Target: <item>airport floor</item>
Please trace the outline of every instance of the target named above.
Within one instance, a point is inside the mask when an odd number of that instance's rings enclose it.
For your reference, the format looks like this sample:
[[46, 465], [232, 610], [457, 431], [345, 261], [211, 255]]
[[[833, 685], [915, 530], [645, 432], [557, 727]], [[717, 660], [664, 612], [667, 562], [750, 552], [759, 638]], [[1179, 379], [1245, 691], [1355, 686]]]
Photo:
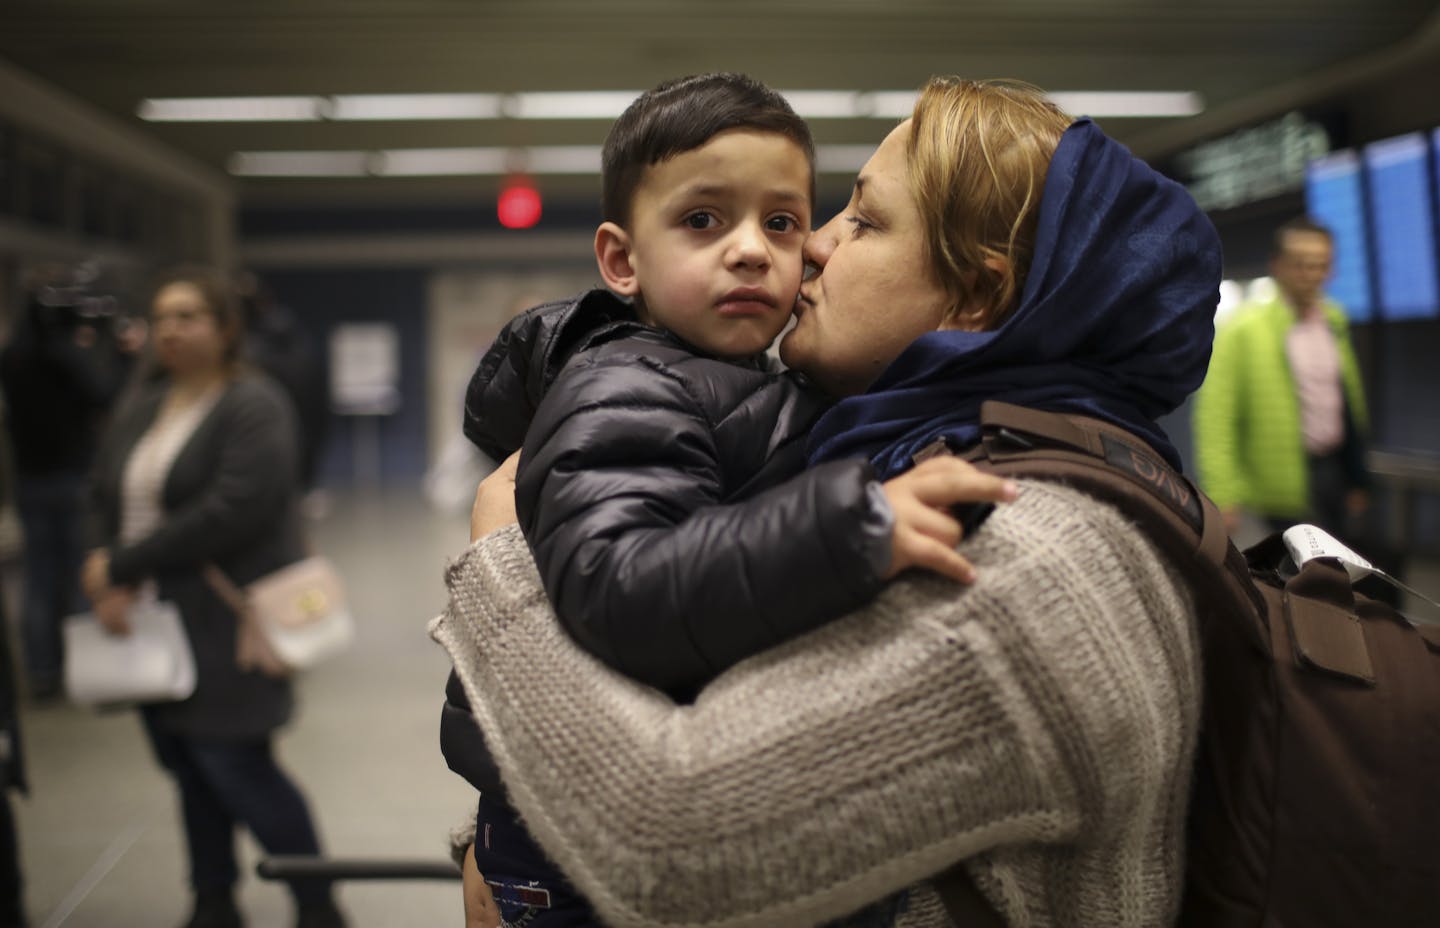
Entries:
[[[316, 544], [339, 564], [347, 580], [359, 631], [355, 645], [343, 655], [306, 673], [299, 683], [299, 713], [278, 740], [278, 755], [306, 794], [328, 855], [444, 861], [448, 829], [473, 811], [473, 790], [447, 769], [437, 747], [438, 718], [448, 658], [426, 635], [425, 623], [444, 606], [443, 567], [468, 539], [467, 516], [438, 514], [415, 493], [336, 497], [327, 516], [312, 522]], [[177, 928], [189, 914], [186, 864], [176, 795], [151, 755], [134, 713], [99, 715], [61, 703], [22, 707], [22, 728], [31, 788], [29, 797], [14, 796], [31, 928]], [[458, 882], [351, 882], [340, 885], [339, 898], [353, 928], [405, 928], [463, 923]], [[262, 852], [246, 835], [241, 846], [247, 872], [239, 897], [251, 928], [288, 928], [293, 922], [289, 897], [281, 884], [259, 881], [252, 869]], [[18, 591], [13, 565], [7, 565], [7, 593]]]
[[[447, 830], [471, 812], [473, 792], [444, 766], [437, 744], [438, 714], [448, 660], [425, 633], [426, 621], [444, 605], [442, 569], [469, 536], [466, 516], [437, 513], [415, 493], [337, 495], [327, 516], [312, 522], [316, 543], [344, 570], [354, 602], [360, 635], [351, 651], [307, 673], [300, 681], [300, 713], [278, 742], [281, 759], [306, 791], [331, 856], [444, 860]], [[185, 859], [175, 794], [151, 757], [134, 714], [98, 715], [60, 703], [22, 708], [23, 734], [32, 789], [28, 798], [14, 797], [32, 928], [175, 928], [188, 914]], [[339, 898], [354, 928], [406, 928], [463, 923], [458, 884], [445, 882], [342, 883]], [[288, 895], [279, 884], [262, 882], [252, 875], [260, 850], [247, 837], [241, 846], [250, 871], [240, 894], [251, 928], [287, 928], [293, 923]], [[1434, 595], [1440, 592], [1440, 559], [1412, 563], [1411, 582]], [[6, 575], [8, 594], [18, 593], [16, 578]]]

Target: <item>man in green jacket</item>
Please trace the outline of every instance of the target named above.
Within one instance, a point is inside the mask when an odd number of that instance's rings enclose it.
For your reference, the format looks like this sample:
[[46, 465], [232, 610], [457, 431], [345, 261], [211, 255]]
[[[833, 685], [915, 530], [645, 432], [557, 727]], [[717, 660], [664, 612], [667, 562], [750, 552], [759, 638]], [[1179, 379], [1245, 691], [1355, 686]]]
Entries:
[[1276, 531], [1296, 522], [1311, 522], [1341, 538], [1369, 505], [1363, 436], [1367, 420], [1361, 377], [1342, 308], [1322, 294], [1333, 264], [1333, 238], [1328, 229], [1302, 217], [1285, 224], [1276, 231], [1270, 269], [1278, 290], [1274, 299], [1244, 306], [1218, 328], [1207, 378], [1196, 397], [1193, 423], [1197, 464], [1202, 485], [1221, 509], [1232, 533], [1238, 528], [1242, 508], [1258, 514]]

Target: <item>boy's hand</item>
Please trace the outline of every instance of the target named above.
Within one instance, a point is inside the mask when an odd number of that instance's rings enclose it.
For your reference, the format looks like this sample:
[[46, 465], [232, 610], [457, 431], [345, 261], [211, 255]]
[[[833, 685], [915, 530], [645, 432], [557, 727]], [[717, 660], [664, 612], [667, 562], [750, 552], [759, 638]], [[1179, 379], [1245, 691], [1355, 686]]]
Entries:
[[911, 567], [926, 568], [963, 583], [972, 583], [976, 576], [973, 566], [955, 550], [964, 535], [961, 525], [949, 508], [957, 504], [988, 502], [1011, 502], [1017, 497], [1018, 489], [1014, 481], [981, 472], [972, 465], [956, 457], [933, 457], [907, 472], [884, 483], [883, 490], [895, 517], [890, 568], [882, 578], [888, 579]]
[[520, 452], [518, 451], [508, 457], [489, 475], [480, 482], [471, 512], [471, 542], [481, 537], [518, 520], [514, 499], [516, 474]]

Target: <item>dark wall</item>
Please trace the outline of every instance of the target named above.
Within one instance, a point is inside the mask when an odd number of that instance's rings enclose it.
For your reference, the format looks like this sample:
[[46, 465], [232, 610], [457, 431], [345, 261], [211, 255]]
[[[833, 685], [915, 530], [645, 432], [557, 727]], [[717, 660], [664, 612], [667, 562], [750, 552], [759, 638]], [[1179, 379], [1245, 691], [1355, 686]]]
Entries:
[[268, 271], [262, 274], [280, 302], [290, 308], [324, 350], [328, 350], [329, 334], [337, 324], [355, 322], [385, 322], [397, 328], [400, 342], [400, 408], [393, 414], [365, 424], [349, 416], [331, 415], [327, 447], [321, 460], [319, 483], [347, 485], [356, 481], [356, 445], [369, 439], [365, 429], [378, 426], [380, 480], [385, 487], [417, 483], [426, 468], [427, 389], [425, 377], [427, 271], [416, 268], [367, 270], [346, 269]]

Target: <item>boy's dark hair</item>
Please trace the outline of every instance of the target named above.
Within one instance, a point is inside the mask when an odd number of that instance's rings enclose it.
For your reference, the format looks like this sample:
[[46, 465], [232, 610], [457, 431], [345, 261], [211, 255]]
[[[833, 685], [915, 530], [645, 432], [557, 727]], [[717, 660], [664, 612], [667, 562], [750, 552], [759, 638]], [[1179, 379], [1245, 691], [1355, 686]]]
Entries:
[[1276, 229], [1273, 237], [1271, 257], [1278, 257], [1284, 253], [1288, 234], [1294, 232], [1309, 233], [1322, 235], [1333, 244], [1334, 238], [1332, 231], [1326, 226], [1307, 216], [1301, 216], [1288, 221]]
[[749, 129], [780, 134], [797, 144], [804, 152], [811, 167], [813, 200], [814, 144], [807, 124], [780, 94], [753, 79], [737, 73], [712, 73], [667, 80], [636, 99], [613, 124], [605, 140], [602, 156], [602, 208], [604, 219], [625, 227], [630, 219], [631, 200], [646, 169], [675, 155], [701, 147], [720, 132], [733, 129]]

